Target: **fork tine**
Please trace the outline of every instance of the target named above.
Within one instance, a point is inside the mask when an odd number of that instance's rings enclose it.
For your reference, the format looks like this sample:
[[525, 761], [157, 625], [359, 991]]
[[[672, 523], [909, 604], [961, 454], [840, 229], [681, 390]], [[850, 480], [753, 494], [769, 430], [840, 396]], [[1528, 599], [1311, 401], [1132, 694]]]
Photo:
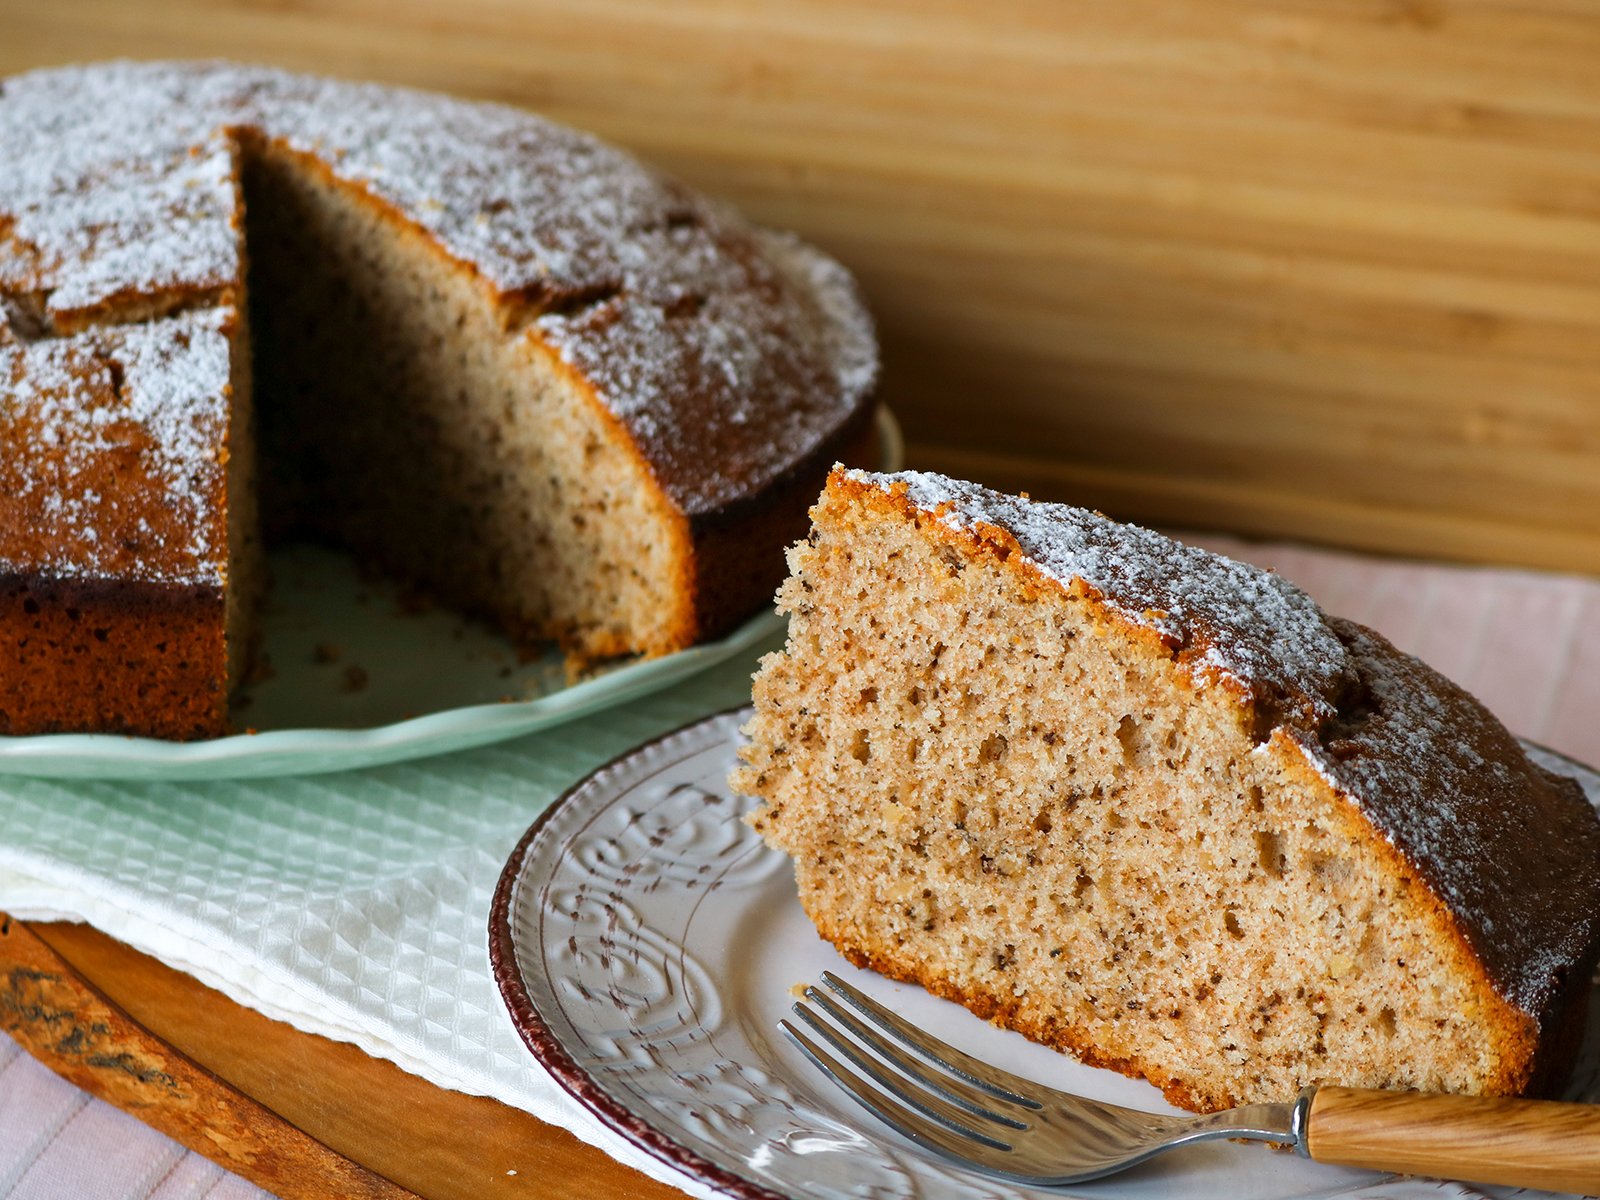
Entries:
[[960, 1132], [929, 1119], [913, 1109], [899, 1103], [891, 1096], [873, 1088], [826, 1050], [807, 1037], [788, 1020], [780, 1020], [779, 1027], [825, 1075], [872, 1114], [915, 1142], [962, 1160], [970, 1160], [978, 1145], [1007, 1153], [1009, 1145], [962, 1128]]
[[970, 1087], [960, 1078], [923, 1064], [926, 1060], [902, 1050], [897, 1043], [867, 1025], [826, 992], [808, 985], [804, 995], [869, 1049], [906, 1075], [975, 1115], [1018, 1129], [1027, 1129], [1027, 1124], [996, 1110], [995, 1105], [1007, 1103], [989, 1091]]
[[[983, 1118], [955, 1106], [936, 1093], [924, 1091], [913, 1082], [894, 1073], [823, 1021], [801, 1002], [792, 1006], [795, 1014], [855, 1067], [853, 1074], [859, 1083], [864, 1075], [882, 1091], [889, 1093], [903, 1104], [917, 1110], [926, 1117], [958, 1134], [1001, 1150], [1010, 1150], [1010, 1144], [973, 1126], [988, 1124]], [[849, 1069], [840, 1064], [836, 1069], [850, 1074]], [[1015, 1122], [1007, 1122], [1013, 1131], [1019, 1128]]]
[[905, 1045], [941, 1067], [987, 1093], [1031, 1109], [1039, 1109], [1043, 1106], [1038, 1100], [1022, 1093], [1018, 1088], [1036, 1088], [1040, 1086], [977, 1060], [908, 1022], [829, 971], [823, 971], [822, 981], [863, 1015]]

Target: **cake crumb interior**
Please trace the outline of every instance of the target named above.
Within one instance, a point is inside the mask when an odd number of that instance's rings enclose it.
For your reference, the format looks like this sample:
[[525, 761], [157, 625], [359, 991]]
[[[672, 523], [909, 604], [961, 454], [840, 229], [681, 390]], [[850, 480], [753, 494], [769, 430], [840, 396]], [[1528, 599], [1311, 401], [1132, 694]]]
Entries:
[[855, 961], [961, 1001], [981, 1014], [1099, 1064], [1146, 1076], [1182, 1105], [1203, 1110], [1289, 1097], [1308, 1082], [1474, 1092], [1497, 1070], [1478, 991], [1429, 928], [1420, 887], [1351, 843], [1327, 797], [1282, 774], [1219, 688], [1201, 688], [1081, 595], [1033, 586], [992, 559], [962, 553], [931, 514], [906, 517], [841, 500], [830, 491], [813, 513], [814, 534], [790, 552], [791, 575], [779, 597], [792, 622], [786, 651], [764, 659], [736, 788], [765, 801], [750, 820], [769, 842], [793, 857], [802, 903], [820, 932]]
[[261, 431], [264, 517], [272, 537], [310, 534], [329, 539], [458, 607], [488, 617], [526, 644], [557, 639], [576, 661], [668, 649], [685, 616], [675, 578], [674, 528], [642, 463], [573, 378], [512, 322], [513, 314], [477, 279], [356, 189], [335, 179], [313, 159], [273, 142], [247, 135], [243, 144], [256, 406]]

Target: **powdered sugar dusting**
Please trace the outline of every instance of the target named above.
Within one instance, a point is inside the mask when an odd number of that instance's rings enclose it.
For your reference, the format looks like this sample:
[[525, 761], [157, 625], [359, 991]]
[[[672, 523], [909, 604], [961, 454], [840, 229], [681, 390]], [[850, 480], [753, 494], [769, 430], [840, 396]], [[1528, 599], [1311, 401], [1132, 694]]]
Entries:
[[983, 523], [1011, 533], [1024, 555], [1045, 575], [1067, 585], [1081, 579], [1126, 619], [1160, 634], [1183, 660], [1227, 676], [1258, 701], [1274, 705], [1281, 701], [1312, 729], [1335, 715], [1338, 699], [1353, 679], [1344, 649], [1309, 596], [1277, 575], [1069, 505], [1037, 502], [933, 474], [910, 472], [889, 475], [852, 471], [848, 477], [887, 490], [903, 483], [910, 501], [954, 528], [969, 530]]
[[233, 65], [113, 63], [28, 74], [6, 82], [0, 110], [0, 292], [37, 297], [58, 327], [68, 317], [171, 291], [214, 291], [237, 283], [240, 267], [234, 184], [235, 132], [248, 130], [321, 160], [340, 178], [386, 203], [485, 280], [494, 294], [532, 314], [531, 330], [578, 370], [642, 445], [667, 493], [690, 514], [708, 511], [770, 481], [839, 432], [864, 401], [877, 372], [870, 322], [844, 271], [793, 240], [764, 240], [739, 218], [595, 139], [512, 108], [369, 84], [353, 84]]
[[249, 117], [268, 134], [326, 161], [341, 178], [365, 185], [433, 235], [505, 293], [580, 293], [596, 286], [637, 284], [656, 270], [649, 248], [628, 237], [631, 232], [663, 228], [689, 204], [639, 162], [591, 137], [504, 105], [466, 102], [413, 90], [262, 72]]
[[0, 444], [31, 447], [28, 455], [8, 455], [0, 465], [0, 568], [65, 578], [121, 576], [176, 583], [221, 583], [226, 557], [221, 499], [225, 482], [221, 451], [227, 435], [231, 311], [218, 308], [145, 324], [94, 330], [82, 335], [0, 345]]
[[190, 69], [149, 70], [128, 63], [23, 75], [7, 81], [0, 105], [0, 220], [9, 224], [9, 237], [0, 240], [0, 290], [38, 295], [55, 320], [119, 299], [194, 288], [214, 289], [236, 283], [242, 264], [232, 218], [238, 205], [231, 150], [213, 114], [197, 115], [185, 105], [192, 85], [204, 76]]
[[546, 313], [533, 324], [538, 335], [596, 384], [609, 406], [646, 448], [659, 481], [687, 513], [705, 512], [762, 486], [833, 434], [857, 411], [876, 379], [876, 354], [865, 310], [850, 292], [812, 270], [793, 278], [782, 269], [800, 263], [794, 254], [776, 260], [754, 253], [741, 229], [736, 233], [708, 224], [676, 225], [639, 240], [672, 247], [650, 257], [660, 265], [652, 277], [607, 301], [572, 314]]
[[826, 342], [841, 394], [859, 396], [868, 394], [876, 383], [879, 361], [874, 327], [856, 281], [839, 263], [818, 251], [794, 235], [783, 231], [756, 230], [757, 237], [773, 262], [779, 265], [791, 279], [802, 281], [801, 293], [813, 299], [818, 336]]

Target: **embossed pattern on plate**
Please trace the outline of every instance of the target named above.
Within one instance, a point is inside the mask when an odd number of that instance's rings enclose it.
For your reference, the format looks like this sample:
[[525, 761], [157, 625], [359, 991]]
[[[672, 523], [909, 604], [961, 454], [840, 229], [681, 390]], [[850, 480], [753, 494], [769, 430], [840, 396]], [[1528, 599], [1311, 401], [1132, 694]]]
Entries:
[[[1153, 1111], [1173, 1112], [1149, 1085], [1093, 1069], [981, 1021], [957, 1006], [850, 966], [816, 935], [798, 904], [786, 857], [768, 849], [740, 819], [751, 802], [726, 791], [747, 709], [711, 717], [648, 744], [601, 768], [548, 808], [512, 854], [497, 889], [489, 927], [491, 960], [503, 998], [527, 1045], [558, 1081], [610, 1126], [704, 1185], [743, 1197], [1087, 1197], [1116, 1200], [1175, 1195], [1233, 1200], [1350, 1196], [1380, 1198], [1503, 1195], [1503, 1191], [1324, 1167], [1259, 1145], [1208, 1143], [1071, 1192], [1001, 1185], [938, 1159], [876, 1123], [823, 1079], [774, 1028], [792, 1001], [790, 988], [832, 969], [946, 1040], [1009, 1069], [1069, 1090]], [[1600, 1011], [1593, 1011], [1575, 1094], [1600, 1102]], [[1537, 749], [1541, 761], [1580, 776], [1592, 800], [1600, 799], [1600, 775]]]

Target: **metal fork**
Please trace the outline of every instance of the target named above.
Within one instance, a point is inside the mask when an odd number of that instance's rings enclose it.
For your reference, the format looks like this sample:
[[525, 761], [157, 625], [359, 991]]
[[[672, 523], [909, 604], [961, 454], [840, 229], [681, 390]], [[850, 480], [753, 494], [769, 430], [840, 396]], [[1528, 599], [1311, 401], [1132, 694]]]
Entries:
[[1600, 1191], [1600, 1106], [1309, 1086], [1291, 1103], [1254, 1104], [1194, 1118], [1151, 1114], [1062, 1092], [985, 1064], [915, 1026], [832, 973], [823, 972], [824, 989], [808, 985], [792, 1011], [827, 1047], [786, 1019], [778, 1024], [816, 1066], [864, 1107], [914, 1142], [987, 1175], [1027, 1184], [1054, 1186], [1083, 1182], [1123, 1170], [1177, 1147], [1220, 1137], [1281, 1143], [1317, 1161], [1490, 1183], [1578, 1192]]

